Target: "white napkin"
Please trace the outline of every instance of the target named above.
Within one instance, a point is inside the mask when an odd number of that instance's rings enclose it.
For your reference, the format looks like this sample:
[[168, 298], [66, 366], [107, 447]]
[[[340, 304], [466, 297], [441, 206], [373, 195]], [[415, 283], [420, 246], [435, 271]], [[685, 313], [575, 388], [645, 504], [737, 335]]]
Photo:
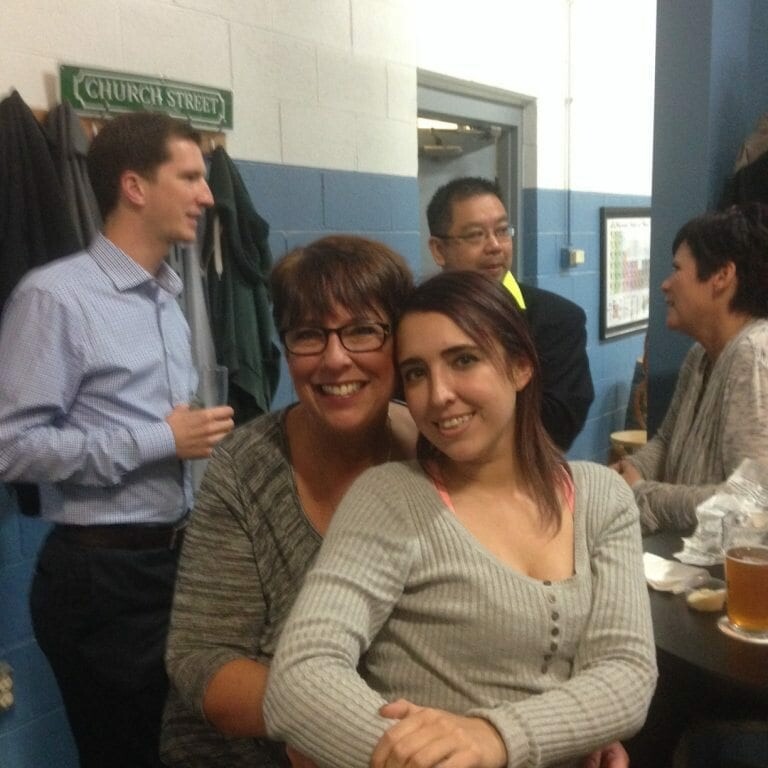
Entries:
[[675, 594], [679, 594], [685, 590], [691, 580], [698, 575], [706, 579], [709, 574], [704, 568], [696, 567], [668, 560], [651, 553], [643, 553], [643, 559], [645, 576], [648, 584], [654, 589], [662, 591], [669, 591]]

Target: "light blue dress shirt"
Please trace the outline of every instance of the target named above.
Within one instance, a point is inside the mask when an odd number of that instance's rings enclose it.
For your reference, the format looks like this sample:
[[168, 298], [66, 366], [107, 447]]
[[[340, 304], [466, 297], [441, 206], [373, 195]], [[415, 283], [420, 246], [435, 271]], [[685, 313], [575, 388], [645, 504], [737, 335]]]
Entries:
[[105, 237], [98, 234], [87, 251], [59, 259], [26, 275], [7, 302], [0, 327], [0, 479], [40, 483], [42, 516], [53, 522], [82, 525], [112, 523], [165, 523], [177, 521], [191, 506], [191, 485], [185, 463], [176, 458], [174, 438], [165, 418], [176, 405], [190, 401], [197, 382], [191, 356], [189, 329], [176, 299], [183, 287], [179, 276], [165, 263], [154, 277]]

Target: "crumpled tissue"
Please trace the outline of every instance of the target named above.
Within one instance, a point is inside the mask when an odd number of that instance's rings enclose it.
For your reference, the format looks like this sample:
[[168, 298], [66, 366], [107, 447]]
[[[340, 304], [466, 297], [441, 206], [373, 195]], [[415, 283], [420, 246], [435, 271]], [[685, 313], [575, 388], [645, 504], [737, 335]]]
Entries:
[[683, 549], [673, 555], [683, 562], [695, 565], [711, 565], [723, 562], [722, 533], [723, 518], [730, 511], [742, 512], [746, 514], [763, 513], [768, 509], [768, 465], [756, 460], [745, 458], [729, 477], [721, 490], [698, 505], [696, 509], [697, 525], [692, 535], [682, 539]]
[[678, 595], [683, 592], [695, 578], [707, 578], [709, 574], [704, 568], [696, 567], [669, 560], [648, 552], [643, 554], [644, 571], [647, 583], [653, 588], [660, 591], [668, 591]]

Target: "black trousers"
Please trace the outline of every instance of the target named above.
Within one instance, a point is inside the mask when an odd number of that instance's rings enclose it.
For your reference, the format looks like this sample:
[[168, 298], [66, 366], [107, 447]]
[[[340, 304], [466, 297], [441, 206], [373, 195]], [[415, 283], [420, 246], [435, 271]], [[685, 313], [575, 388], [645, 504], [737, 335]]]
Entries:
[[30, 599], [31, 613], [36, 639], [48, 659], [58, 683], [80, 758], [81, 768], [160, 768], [159, 739], [161, 718], [168, 687], [164, 664], [164, 655], [179, 549], [124, 550], [83, 547], [64, 540], [54, 527], [41, 551], [33, 580]]

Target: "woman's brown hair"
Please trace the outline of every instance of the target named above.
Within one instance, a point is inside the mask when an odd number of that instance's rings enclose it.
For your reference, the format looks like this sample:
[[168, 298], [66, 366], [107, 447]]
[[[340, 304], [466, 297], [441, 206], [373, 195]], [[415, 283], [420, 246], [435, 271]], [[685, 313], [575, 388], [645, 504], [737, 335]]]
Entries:
[[369, 317], [372, 309], [385, 314], [387, 322], [394, 323], [405, 298], [413, 287], [412, 275], [403, 258], [384, 244], [361, 237], [349, 235], [331, 235], [291, 251], [274, 266], [270, 278], [275, 324], [281, 336], [286, 330], [308, 323], [321, 323], [337, 304], [359, 318]]

